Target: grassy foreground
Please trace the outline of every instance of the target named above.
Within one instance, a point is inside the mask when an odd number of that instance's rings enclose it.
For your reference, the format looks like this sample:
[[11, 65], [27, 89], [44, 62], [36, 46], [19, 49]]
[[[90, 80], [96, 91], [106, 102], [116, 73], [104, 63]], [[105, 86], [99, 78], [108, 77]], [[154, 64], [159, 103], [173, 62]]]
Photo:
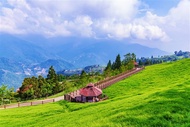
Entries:
[[104, 93], [110, 98], [107, 100], [102, 102], [81, 104], [77, 103], [71, 103], [63, 101], [55, 103], [48, 104], [29, 107], [24, 107], [12, 109], [0, 110], [0, 126], [5, 127], [11, 126], [12, 127], [20, 126], [35, 127], [42, 127], [46, 126], [57, 127], [61, 126], [64, 127], [110, 127], [124, 127], [122, 126], [141, 127], [151, 126], [159, 127], [171, 127], [175, 126], [190, 127], [190, 59], [186, 59], [175, 62], [156, 65], [150, 66], [141, 72], [132, 76], [131, 77], [119, 82], [104, 90]]

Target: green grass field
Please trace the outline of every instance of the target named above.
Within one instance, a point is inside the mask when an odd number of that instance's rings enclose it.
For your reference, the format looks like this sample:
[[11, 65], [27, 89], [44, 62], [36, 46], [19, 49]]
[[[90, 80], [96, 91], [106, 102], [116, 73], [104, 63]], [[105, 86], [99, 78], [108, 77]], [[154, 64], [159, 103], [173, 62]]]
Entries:
[[28, 127], [34, 126], [35, 127], [42, 127], [47, 126], [54, 127], [123, 127], [127, 126], [132, 127], [144, 127], [148, 126], [153, 127], [190, 127], [190, 59], [186, 59], [175, 62], [160, 64], [147, 67], [143, 71], [117, 83], [108, 88], [103, 91], [109, 98], [108, 100], [102, 102], [94, 103], [87, 103], [83, 104], [79, 103], [71, 103], [63, 101], [55, 103], [48, 104], [29, 107], [24, 107], [12, 109], [0, 110], [0, 126], [7, 127], [27, 126]]

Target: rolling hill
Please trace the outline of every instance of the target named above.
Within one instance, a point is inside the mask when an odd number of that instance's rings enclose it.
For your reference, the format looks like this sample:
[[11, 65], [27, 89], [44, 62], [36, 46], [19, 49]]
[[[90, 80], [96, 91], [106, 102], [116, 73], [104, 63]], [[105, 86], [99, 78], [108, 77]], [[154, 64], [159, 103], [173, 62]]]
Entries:
[[84, 127], [88, 126], [93, 127], [119, 127], [123, 126], [136, 127], [150, 127], [155, 126], [166, 127], [181, 126], [186, 127], [190, 126], [190, 107], [189, 109], [190, 101], [190, 59], [184, 59], [179, 61], [149, 66], [143, 71], [117, 83], [109, 87], [103, 91], [110, 99], [100, 102], [96, 103], [87, 103], [83, 104], [79, 103], [73, 103], [62, 101], [55, 103], [29, 107], [24, 107], [4, 110], [0, 110], [0, 126], [25, 126], [29, 127], [36, 126], [51, 126]]

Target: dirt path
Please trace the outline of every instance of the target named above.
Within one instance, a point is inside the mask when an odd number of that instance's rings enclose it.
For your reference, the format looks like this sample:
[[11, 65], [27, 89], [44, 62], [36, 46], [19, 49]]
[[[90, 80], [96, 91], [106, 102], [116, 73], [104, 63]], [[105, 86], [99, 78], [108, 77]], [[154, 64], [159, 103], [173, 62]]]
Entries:
[[0, 107], [0, 109], [4, 109], [15, 108], [27, 106], [31, 106], [43, 104], [55, 102], [62, 100], [64, 100], [64, 96], [60, 96], [55, 98], [49, 99], [39, 100], [28, 102], [24, 102], [13, 104], [4, 105]]

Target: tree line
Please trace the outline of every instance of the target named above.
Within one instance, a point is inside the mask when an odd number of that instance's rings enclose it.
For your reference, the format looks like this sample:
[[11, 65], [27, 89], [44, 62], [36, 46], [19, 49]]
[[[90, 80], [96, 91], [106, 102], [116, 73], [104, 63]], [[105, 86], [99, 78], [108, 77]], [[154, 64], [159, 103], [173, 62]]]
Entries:
[[14, 92], [14, 89], [9, 89], [4, 85], [0, 88], [0, 92], [1, 102], [5, 102], [3, 100], [9, 99], [10, 100], [13, 98], [18, 101], [34, 99], [47, 97], [58, 93], [64, 91], [65, 93], [73, 91], [83, 87], [90, 82], [97, 82], [107, 77], [116, 75], [130, 69], [134, 68], [134, 63], [136, 60], [136, 55], [133, 53], [129, 53], [125, 55], [123, 60], [121, 60], [120, 54], [117, 55], [115, 60], [113, 63], [109, 60], [107, 65], [104, 70], [102, 74], [98, 73], [87, 73], [83, 70], [80, 75], [64, 76], [66, 75], [57, 74], [52, 65], [49, 69], [46, 78], [40, 75], [36, 77], [35, 76], [29, 77], [24, 78], [24, 79], [21, 86], [17, 91], [18, 92]]
[[37, 77], [28, 77], [24, 79], [21, 87], [17, 90], [18, 94], [18, 98], [19, 97], [22, 99], [32, 99], [36, 98], [47, 97], [54, 94], [58, 93], [64, 90], [64, 84], [63, 82], [59, 82], [59, 75], [57, 75], [52, 65], [49, 69], [47, 76], [47, 78], [44, 78], [44, 77], [40, 75]]
[[108, 62], [106, 67], [104, 71], [104, 76], [106, 77], [113, 76], [126, 71], [129, 70], [133, 69], [135, 65], [134, 64], [136, 61], [136, 55], [133, 53], [129, 53], [125, 55], [124, 54], [124, 58], [122, 61], [121, 58], [120, 54], [117, 55], [115, 61], [112, 63], [110, 59], [109, 62]]
[[151, 56], [149, 59], [149, 57], [147, 58], [143, 57], [139, 58], [136, 60], [140, 66], [145, 66], [150, 65], [157, 64], [165, 62], [177, 61], [178, 60], [186, 58], [190, 58], [190, 52], [186, 51], [187, 52], [183, 52], [181, 49], [178, 53], [178, 51], [175, 51], [173, 55], [158, 56], [158, 57]]

